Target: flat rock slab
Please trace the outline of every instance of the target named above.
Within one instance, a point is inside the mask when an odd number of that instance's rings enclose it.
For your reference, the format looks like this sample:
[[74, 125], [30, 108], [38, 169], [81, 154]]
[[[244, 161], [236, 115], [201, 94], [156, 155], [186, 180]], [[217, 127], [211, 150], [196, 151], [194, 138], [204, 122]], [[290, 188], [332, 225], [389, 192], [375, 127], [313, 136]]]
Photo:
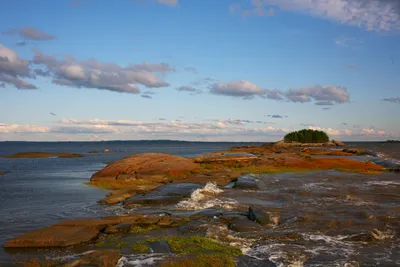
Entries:
[[87, 254], [81, 257], [81, 258], [69, 263], [66, 264], [62, 267], [70, 267], [87, 266], [108, 267], [115, 267], [121, 257], [120, 251], [118, 250], [99, 250]]
[[194, 163], [192, 159], [167, 154], [157, 153], [146, 153], [144, 154], [137, 154], [112, 163], [103, 169], [94, 174], [91, 178], [91, 181], [103, 181], [126, 180], [134, 180], [140, 178], [145, 178], [149, 176], [162, 176], [167, 175], [171, 176], [178, 175], [184, 175], [191, 171], [200, 168], [199, 164]]
[[234, 231], [239, 232], [256, 232], [261, 231], [264, 229], [260, 225], [252, 221], [245, 219], [234, 219], [236, 220], [232, 220], [229, 224], [229, 228]]
[[137, 189], [120, 189], [122, 190], [117, 190], [113, 192], [105, 198], [99, 201], [100, 204], [107, 205], [113, 205], [123, 201], [136, 195]]
[[84, 226], [66, 227], [54, 226], [50, 226], [45, 228], [36, 230], [23, 234], [12, 239], [7, 242], [4, 247], [7, 248], [25, 248], [34, 247], [38, 248], [43, 247], [63, 247], [75, 245], [85, 242], [87, 242], [97, 237], [100, 231], [95, 228]]
[[112, 220], [92, 219], [76, 219], [72, 220], [69, 220], [60, 222], [53, 225], [53, 226], [58, 227], [74, 227], [81, 226], [96, 229], [100, 231], [104, 229], [108, 226], [114, 225], [119, 223], [119, 221], [117, 220]]

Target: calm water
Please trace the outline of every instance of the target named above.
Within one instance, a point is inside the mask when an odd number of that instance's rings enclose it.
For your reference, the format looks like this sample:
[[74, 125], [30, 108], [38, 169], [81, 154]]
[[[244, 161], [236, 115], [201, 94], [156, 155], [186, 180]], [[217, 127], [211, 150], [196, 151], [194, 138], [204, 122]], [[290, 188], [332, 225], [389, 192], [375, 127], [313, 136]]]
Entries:
[[[94, 188], [84, 185], [91, 175], [105, 166], [107, 162], [114, 161], [135, 153], [159, 152], [191, 157], [217, 150], [221, 150], [240, 145], [250, 145], [250, 143], [213, 143], [179, 142], [142, 142], [93, 142], [71, 143], [28, 143], [10, 142], [0, 143], [0, 157], [21, 152], [35, 151], [83, 153], [86, 157], [80, 158], [10, 159], [0, 158], [0, 171], [8, 171], [8, 173], [0, 176], [0, 243], [1, 247], [9, 239], [19, 234], [49, 225], [65, 219], [84, 217], [96, 217], [115, 213], [115, 209], [98, 205], [97, 201], [105, 196], [107, 191]], [[278, 209], [285, 207], [285, 212], [292, 215], [297, 211], [310, 207], [307, 212], [328, 224], [328, 218], [337, 223], [343, 223], [347, 219], [353, 219], [353, 214], [343, 215], [343, 209], [368, 213], [374, 210], [380, 211], [378, 215], [400, 216], [398, 209], [400, 182], [399, 174], [386, 174], [381, 176], [345, 175], [334, 172], [320, 172], [313, 175], [278, 175], [273, 178], [264, 176], [257, 177], [265, 188], [256, 194], [251, 192], [227, 190], [220, 196], [229, 200], [227, 204], [243, 208], [249, 204], [274, 205]], [[305, 226], [300, 224], [284, 225], [282, 231], [297, 228], [309, 242], [283, 247], [279, 245], [259, 244], [248, 253], [255, 258], [269, 258], [274, 256], [283, 258], [310, 257], [315, 253], [314, 266], [325, 266], [318, 264], [327, 260], [327, 255], [340, 265], [339, 253], [350, 253], [356, 251], [355, 255], [369, 255], [372, 250], [377, 252], [375, 258], [386, 257], [382, 264], [395, 264], [400, 263], [399, 247], [392, 244], [380, 248], [356, 248], [343, 241], [344, 231], [351, 230], [354, 235], [354, 229], [331, 229], [330, 235], [322, 231], [310, 231], [319, 227], [313, 223]], [[369, 149], [384, 157], [390, 157], [400, 160], [400, 144], [368, 143], [352, 143], [348, 145]], [[0, 264], [10, 262], [12, 258], [6, 253], [0, 250]], [[367, 230], [372, 227], [360, 219], [359, 225], [354, 226]], [[351, 203], [346, 202], [346, 196], [354, 193], [355, 202]], [[110, 153], [87, 154], [90, 151], [102, 151], [109, 148]], [[298, 195], [299, 187], [312, 194]], [[337, 203], [337, 192], [343, 192], [343, 196]], [[379, 196], [385, 192], [398, 197]], [[354, 256], [350, 260], [360, 260], [361, 256]], [[312, 208], [322, 212], [316, 215]], [[222, 204], [218, 208], [225, 209]], [[323, 254], [317, 251], [323, 249]]]

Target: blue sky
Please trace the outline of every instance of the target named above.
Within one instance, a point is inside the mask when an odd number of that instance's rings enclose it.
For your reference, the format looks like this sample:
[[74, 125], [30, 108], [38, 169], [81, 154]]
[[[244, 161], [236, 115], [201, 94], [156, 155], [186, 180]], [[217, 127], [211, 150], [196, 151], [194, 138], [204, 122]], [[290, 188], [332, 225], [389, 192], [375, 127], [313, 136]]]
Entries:
[[0, 140], [111, 140], [168, 139], [214, 141], [273, 141], [281, 139], [285, 133], [302, 128], [324, 129], [331, 137], [347, 141], [400, 139], [400, 126], [398, 119], [400, 112], [400, 2], [393, 0], [237, 0], [144, 0], [140, 1], [48, 0], [31, 1], [7, 0], [1, 3], [0, 49]]

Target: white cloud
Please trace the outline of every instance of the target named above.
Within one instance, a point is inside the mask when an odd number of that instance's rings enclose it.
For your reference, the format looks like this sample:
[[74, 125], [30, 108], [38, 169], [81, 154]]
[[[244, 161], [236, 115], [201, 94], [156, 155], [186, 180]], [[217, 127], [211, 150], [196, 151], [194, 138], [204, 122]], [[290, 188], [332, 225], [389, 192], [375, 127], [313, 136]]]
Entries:
[[265, 15], [265, 11], [269, 8], [279, 8], [280, 10], [305, 14], [325, 19], [344, 24], [358, 27], [372, 31], [395, 31], [400, 30], [400, 2], [397, 0], [252, 0], [249, 7], [243, 8], [237, 5], [230, 6], [230, 11], [234, 12], [238, 10], [248, 15]]
[[49, 128], [44, 126], [29, 125], [25, 125], [11, 124], [0, 123], [0, 133], [45, 133], [49, 131]]

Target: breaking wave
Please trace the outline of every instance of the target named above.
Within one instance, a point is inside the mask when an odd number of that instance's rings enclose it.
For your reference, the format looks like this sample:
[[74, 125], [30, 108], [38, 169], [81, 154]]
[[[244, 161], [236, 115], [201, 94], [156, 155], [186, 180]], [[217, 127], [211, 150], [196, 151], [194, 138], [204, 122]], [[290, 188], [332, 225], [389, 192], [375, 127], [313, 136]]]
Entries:
[[177, 209], [184, 210], [198, 210], [205, 209], [213, 207], [221, 207], [229, 210], [233, 208], [237, 203], [235, 200], [226, 198], [222, 199], [217, 199], [217, 195], [225, 191], [221, 189], [214, 183], [207, 183], [205, 187], [195, 190], [191, 195], [190, 199], [179, 202], [176, 206]]

